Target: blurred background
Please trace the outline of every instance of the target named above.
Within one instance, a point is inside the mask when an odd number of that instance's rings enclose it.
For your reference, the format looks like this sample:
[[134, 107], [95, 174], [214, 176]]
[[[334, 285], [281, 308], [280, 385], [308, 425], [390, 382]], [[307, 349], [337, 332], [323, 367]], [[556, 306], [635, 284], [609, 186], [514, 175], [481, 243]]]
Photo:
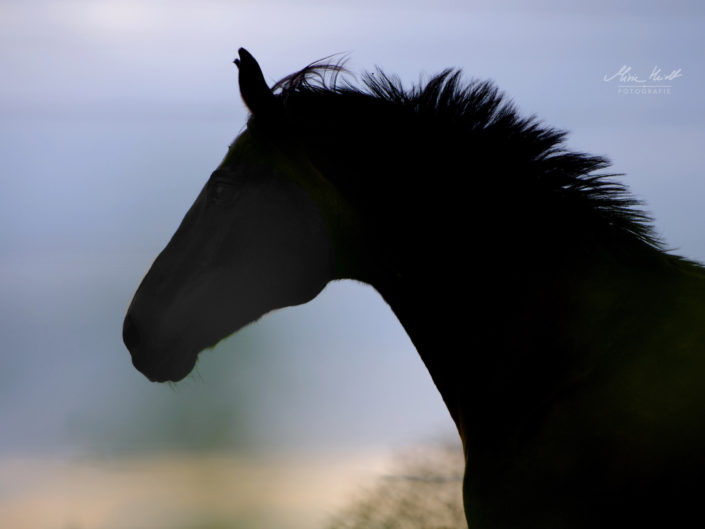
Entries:
[[[450, 66], [462, 68], [468, 78], [493, 78], [525, 114], [535, 114], [551, 125], [571, 130], [570, 148], [607, 156], [656, 219], [657, 230], [678, 254], [705, 261], [705, 148], [705, 53], [705, 8], [701, 2], [595, 1], [580, 7], [561, 2], [420, 1], [132, 0], [0, 0], [0, 526], [18, 529], [168, 529], [320, 527], [362, 481], [384, 472], [392, 453], [415, 444], [454, 437], [454, 427], [415, 350], [389, 309], [371, 288], [351, 282], [332, 283], [313, 303], [273, 313], [202, 355], [196, 374], [176, 385], [152, 385], [133, 368], [121, 340], [122, 318], [135, 287], [245, 123], [246, 112], [238, 93], [233, 59], [239, 46], [247, 47], [258, 59], [270, 83], [323, 56], [349, 52], [348, 68], [355, 73], [379, 66], [410, 84]], [[657, 68], [663, 76], [679, 72], [653, 93], [633, 93], [633, 82], [612, 78], [623, 66], [644, 80]]]

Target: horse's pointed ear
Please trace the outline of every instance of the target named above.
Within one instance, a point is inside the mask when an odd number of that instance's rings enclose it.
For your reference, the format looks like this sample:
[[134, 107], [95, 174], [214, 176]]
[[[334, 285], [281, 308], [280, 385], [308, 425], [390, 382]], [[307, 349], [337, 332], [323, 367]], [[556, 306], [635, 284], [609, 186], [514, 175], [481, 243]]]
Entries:
[[239, 58], [236, 58], [234, 62], [237, 66], [239, 70], [239, 85], [242, 98], [251, 113], [256, 116], [267, 115], [271, 115], [274, 111], [276, 107], [276, 99], [264, 78], [263, 74], [259, 65], [252, 55], [243, 48], [238, 49]]

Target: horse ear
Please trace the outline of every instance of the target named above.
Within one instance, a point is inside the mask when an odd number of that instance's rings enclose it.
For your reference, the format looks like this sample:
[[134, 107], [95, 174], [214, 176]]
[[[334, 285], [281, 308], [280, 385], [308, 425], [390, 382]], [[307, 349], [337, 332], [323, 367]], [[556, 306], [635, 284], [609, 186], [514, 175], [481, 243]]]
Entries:
[[240, 71], [238, 76], [240, 91], [243, 100], [250, 111], [254, 116], [271, 114], [274, 110], [276, 106], [276, 99], [264, 78], [263, 74], [259, 65], [252, 55], [243, 48], [238, 49], [239, 58], [236, 58], [234, 62]]

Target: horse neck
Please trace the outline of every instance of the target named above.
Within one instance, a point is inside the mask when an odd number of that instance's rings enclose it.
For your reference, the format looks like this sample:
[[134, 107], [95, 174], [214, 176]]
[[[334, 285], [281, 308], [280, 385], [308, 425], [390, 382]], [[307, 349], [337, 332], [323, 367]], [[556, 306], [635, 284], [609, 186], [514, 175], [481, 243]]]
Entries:
[[469, 345], [458, 330], [462, 328], [462, 309], [447, 304], [446, 293], [442, 287], [436, 288], [421, 281], [415, 281], [397, 273], [383, 278], [376, 275], [372, 283], [391, 308], [407, 333], [428, 370], [462, 436], [461, 426], [463, 421], [462, 406], [460, 399], [458, 373], [467, 369], [465, 353]]
[[[623, 347], [613, 337], [625, 335], [617, 326], [673, 296], [664, 285], [665, 255], [632, 237], [587, 230], [578, 232], [568, 227], [554, 230], [555, 223], [546, 223], [543, 217], [531, 225], [518, 213], [504, 222], [494, 214], [491, 230], [472, 230], [489, 208], [461, 209], [455, 201], [429, 215], [420, 215], [412, 208], [418, 201], [401, 199], [388, 211], [364, 202], [372, 193], [345, 194], [351, 199], [325, 203], [331, 217], [344, 219], [331, 223], [338, 256], [338, 278], [351, 278], [373, 285], [388, 303], [416, 347], [461, 434], [464, 443], [489, 443], [516, 433], [567, 388], [578, 383], [609, 356], [600, 337], [613, 341], [612, 348]], [[346, 180], [335, 173], [326, 173], [333, 183]], [[476, 253], [469, 258], [459, 255], [461, 248]], [[336, 216], [343, 203], [346, 216]], [[637, 354], [635, 348], [626, 344], [630, 354]], [[443, 204], [436, 195], [428, 200]], [[367, 220], [369, 210], [377, 215]], [[524, 223], [515, 222], [517, 215]]]
[[[502, 331], [494, 327], [498, 320], [491, 321], [497, 309], [487, 306], [478, 306], [472, 296], [472, 288], [463, 278], [454, 275], [446, 280], [423, 281], [406, 278], [402, 275], [373, 283], [375, 287], [389, 305], [406, 331], [425, 365], [449, 412], [467, 449], [474, 432], [485, 429], [489, 418], [507, 414], [502, 407], [511, 408], [510, 397], [505, 393], [501, 407], [497, 396], [503, 387], [512, 387], [514, 373], [507, 373], [503, 380], [498, 373], [502, 352], [498, 350], [493, 338]], [[488, 380], [494, 380], [495, 386], [488, 384]]]
[[[616, 354], [640, 354], [638, 349], [613, 337], [625, 335], [619, 327], [644, 317], [668, 319], [667, 308], [683, 291], [678, 274], [659, 264], [638, 269], [631, 263], [621, 263], [589, 257], [570, 272], [554, 277], [545, 271], [543, 276], [520, 288], [514, 283], [502, 286], [494, 279], [473, 273], [464, 276], [437, 269], [429, 275], [435, 279], [411, 279], [402, 272], [378, 276], [373, 284], [390, 306], [405, 329], [429, 371], [457, 427], [465, 445], [491, 444], [516, 435], [557, 398], [579, 385], [596, 370], [608, 367]], [[523, 276], [530, 279], [533, 272]]]

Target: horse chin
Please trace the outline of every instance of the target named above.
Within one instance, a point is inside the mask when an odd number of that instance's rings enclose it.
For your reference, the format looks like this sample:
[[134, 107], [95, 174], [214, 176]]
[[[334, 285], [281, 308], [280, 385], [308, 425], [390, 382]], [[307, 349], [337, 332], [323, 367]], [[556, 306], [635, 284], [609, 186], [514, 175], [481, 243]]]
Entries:
[[152, 382], [177, 382], [188, 376], [194, 368], [198, 357], [198, 352], [187, 352], [181, 351], [177, 353], [172, 350], [171, 354], [166, 354], [161, 357], [165, 359], [160, 362], [153, 362], [149, 363], [140, 361], [140, 357], [133, 355], [132, 360], [134, 366], [139, 371], [148, 379]]
[[148, 374], [147, 376], [152, 382], [178, 382], [187, 377], [194, 369], [198, 355], [196, 354], [181, 362], [170, 363], [167, 369], [161, 370], [157, 373], [153, 373], [151, 379]]
[[257, 319], [258, 318], [251, 318], [244, 321], [232, 330], [227, 330], [222, 329], [218, 332], [214, 333], [207, 338], [202, 336], [200, 340], [195, 340], [186, 348], [174, 348], [170, 349], [170, 354], [166, 354], [162, 357], [165, 361], [153, 366], [139, 366], [135, 364], [138, 370], [144, 374], [151, 382], [179, 382], [188, 376], [193, 370], [201, 352], [214, 347], [221, 341]]

